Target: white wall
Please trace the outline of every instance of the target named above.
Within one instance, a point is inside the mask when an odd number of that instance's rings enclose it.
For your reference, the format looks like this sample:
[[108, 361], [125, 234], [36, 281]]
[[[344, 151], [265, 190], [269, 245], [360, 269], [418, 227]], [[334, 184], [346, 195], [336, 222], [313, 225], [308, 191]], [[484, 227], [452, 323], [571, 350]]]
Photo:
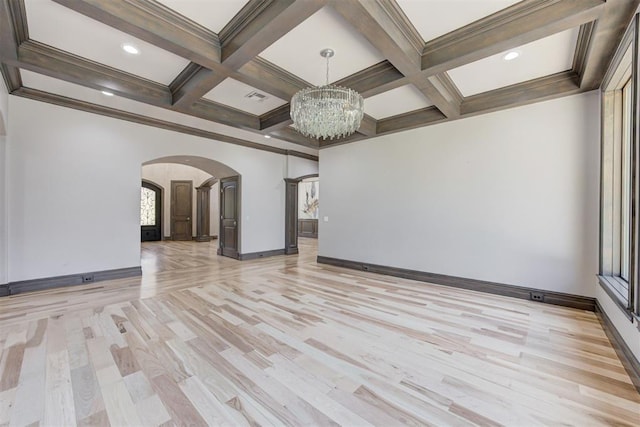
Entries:
[[[142, 178], [149, 180], [160, 186], [164, 189], [162, 213], [163, 227], [163, 237], [170, 236], [171, 232], [170, 220], [171, 216], [171, 180], [190, 180], [193, 182], [192, 213], [193, 236], [197, 236], [197, 193], [194, 189], [213, 176], [199, 169], [186, 165], [171, 163], [160, 163], [158, 164], [151, 164], [142, 166]], [[218, 236], [219, 228], [219, 184], [217, 183], [210, 189], [210, 235], [214, 236]]]
[[9, 194], [9, 281], [15, 281], [92, 271], [129, 267], [140, 265], [139, 208], [141, 165], [146, 161], [172, 155], [190, 155], [216, 159], [241, 173], [242, 218], [240, 224], [240, 252], [244, 253], [280, 249], [284, 247], [284, 180], [286, 168], [286, 156], [242, 147], [50, 105], [17, 97], [10, 97], [9, 143], [7, 147]]
[[286, 178], [298, 178], [304, 176], [318, 174], [318, 162], [293, 156], [287, 156], [287, 165]]
[[324, 256], [590, 296], [594, 296], [593, 278], [598, 268], [599, 115], [597, 91], [537, 104], [322, 150], [320, 154], [320, 174], [322, 182], [322, 198], [320, 208], [319, 254]]

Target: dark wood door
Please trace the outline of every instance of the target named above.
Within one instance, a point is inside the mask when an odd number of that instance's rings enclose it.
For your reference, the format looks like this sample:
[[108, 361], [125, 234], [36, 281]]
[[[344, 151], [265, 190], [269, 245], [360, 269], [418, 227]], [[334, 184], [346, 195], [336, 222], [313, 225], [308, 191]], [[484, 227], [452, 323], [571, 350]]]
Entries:
[[192, 181], [177, 181], [171, 180], [171, 236], [172, 240], [192, 240], [192, 208], [193, 186]]
[[220, 225], [219, 246], [218, 254], [234, 258], [238, 258], [238, 251], [239, 247], [238, 236], [239, 212], [239, 181], [238, 177], [232, 177], [228, 178], [224, 178], [220, 180]]
[[162, 188], [150, 182], [143, 181], [141, 187], [141, 241], [158, 241], [162, 239]]

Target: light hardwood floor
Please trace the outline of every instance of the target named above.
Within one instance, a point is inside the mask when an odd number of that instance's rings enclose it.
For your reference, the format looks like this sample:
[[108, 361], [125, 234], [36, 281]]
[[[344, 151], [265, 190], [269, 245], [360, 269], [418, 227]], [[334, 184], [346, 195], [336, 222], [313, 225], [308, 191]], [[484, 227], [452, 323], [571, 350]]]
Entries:
[[636, 392], [593, 313], [315, 264], [315, 241], [301, 239], [301, 255], [240, 262], [215, 256], [215, 244], [184, 242], [147, 243], [142, 246], [144, 277], [0, 298], [0, 425], [229, 425], [344, 425], [348, 426], [449, 425], [527, 426], [542, 425], [638, 425], [640, 421], [640, 395]]

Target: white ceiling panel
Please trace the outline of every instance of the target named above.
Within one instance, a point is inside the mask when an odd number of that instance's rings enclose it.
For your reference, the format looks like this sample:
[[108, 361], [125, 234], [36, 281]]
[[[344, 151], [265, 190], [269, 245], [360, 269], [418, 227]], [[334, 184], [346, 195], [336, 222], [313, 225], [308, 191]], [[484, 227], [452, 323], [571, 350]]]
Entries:
[[[30, 38], [65, 51], [91, 60], [156, 82], [167, 85], [188, 65], [189, 61], [110, 27], [49, 0], [25, 0]], [[129, 43], [139, 48], [141, 53], [137, 55], [128, 54], [122, 50], [122, 44]]]
[[199, 24], [218, 34], [224, 27], [242, 8], [248, 2], [245, 0], [156, 0], [187, 18]]
[[296, 75], [314, 85], [325, 85], [326, 67], [326, 60], [320, 56], [320, 51], [326, 48], [332, 48], [335, 52], [335, 56], [330, 59], [330, 68], [329, 81], [334, 82], [384, 60], [383, 56], [360, 34], [331, 7], [324, 7], [292, 30], [260, 54], [261, 57]]
[[429, 41], [473, 22], [519, 2], [521, 0], [396, 0], [399, 5], [425, 41]]
[[465, 97], [560, 72], [571, 69], [578, 36], [579, 29], [575, 28], [536, 41], [511, 50], [521, 54], [517, 59], [509, 61], [503, 59], [505, 52], [453, 69], [448, 72], [454, 82]]
[[426, 97], [414, 86], [410, 84], [374, 96], [369, 98], [365, 99], [365, 113], [376, 119], [380, 119], [393, 116], [411, 111], [426, 108], [434, 104]]
[[[265, 145], [312, 154], [317, 154], [318, 150], [273, 138], [268, 139], [259, 134], [177, 112], [116, 96], [105, 96], [99, 91], [22, 69], [21, 74], [24, 86], [31, 88], [88, 102], [165, 121], [208, 131], [214, 132]], [[175, 141], [179, 142], [179, 135]]]
[[[272, 110], [282, 105], [286, 104], [286, 101], [267, 93], [260, 91], [253, 87], [233, 79], [228, 78], [204, 96], [204, 98], [256, 115], [260, 115]], [[265, 95], [265, 99], [260, 97]]]

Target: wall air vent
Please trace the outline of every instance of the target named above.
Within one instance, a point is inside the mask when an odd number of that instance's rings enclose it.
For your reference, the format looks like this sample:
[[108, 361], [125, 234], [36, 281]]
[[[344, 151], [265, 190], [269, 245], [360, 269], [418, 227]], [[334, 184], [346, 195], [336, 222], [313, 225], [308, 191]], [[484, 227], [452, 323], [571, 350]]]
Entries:
[[253, 91], [246, 95], [245, 96], [245, 97], [257, 102], [261, 102], [268, 98], [267, 97], [265, 94], [260, 93], [256, 91]]

